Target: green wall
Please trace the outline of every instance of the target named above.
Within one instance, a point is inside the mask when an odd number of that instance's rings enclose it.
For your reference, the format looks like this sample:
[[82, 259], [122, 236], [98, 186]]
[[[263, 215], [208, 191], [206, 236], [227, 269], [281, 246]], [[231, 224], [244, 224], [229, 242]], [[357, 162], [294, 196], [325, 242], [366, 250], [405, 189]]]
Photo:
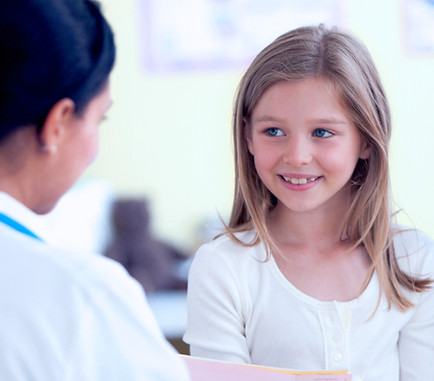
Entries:
[[[142, 63], [138, 0], [102, 0], [104, 10], [115, 31], [118, 48], [118, 58], [111, 82], [113, 106], [101, 128], [101, 144], [99, 156], [86, 173], [87, 178], [99, 178], [109, 181], [119, 196], [147, 196], [152, 202], [152, 212], [156, 234], [188, 249], [194, 249], [198, 241], [197, 230], [199, 225], [204, 219], [216, 217], [219, 212], [225, 218], [230, 211], [233, 185], [232, 152], [230, 129], [232, 107], [235, 90], [242, 72], [224, 71], [177, 72], [158, 74], [146, 72]], [[400, 221], [418, 227], [434, 237], [434, 173], [432, 169], [434, 162], [432, 135], [434, 131], [434, 55], [413, 55], [406, 47], [403, 2], [396, 0], [347, 0], [346, 27], [363, 41], [371, 52], [380, 72], [392, 107], [393, 133], [391, 160], [393, 195], [398, 207], [403, 209], [399, 217]]]

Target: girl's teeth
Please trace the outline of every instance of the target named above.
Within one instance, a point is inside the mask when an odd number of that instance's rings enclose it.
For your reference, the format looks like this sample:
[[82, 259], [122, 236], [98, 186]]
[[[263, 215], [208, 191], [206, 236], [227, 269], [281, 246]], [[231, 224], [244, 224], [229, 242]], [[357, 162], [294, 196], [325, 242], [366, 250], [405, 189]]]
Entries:
[[297, 179], [298, 178], [294, 178], [290, 180], [291, 183], [296, 185], [300, 184], [304, 184], [307, 183], [307, 179], [303, 178]]
[[282, 176], [286, 182], [289, 182], [295, 185], [300, 185], [308, 183], [306, 182], [311, 182], [316, 180], [317, 178], [318, 177], [308, 178], [310, 179], [304, 178], [290, 178]]

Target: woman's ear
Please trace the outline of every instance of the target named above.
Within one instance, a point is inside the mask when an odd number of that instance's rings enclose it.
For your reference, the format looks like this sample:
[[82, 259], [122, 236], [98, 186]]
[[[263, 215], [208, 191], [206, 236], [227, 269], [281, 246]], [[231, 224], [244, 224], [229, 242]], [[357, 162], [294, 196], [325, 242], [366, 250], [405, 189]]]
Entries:
[[367, 159], [370, 157], [371, 151], [371, 146], [368, 142], [364, 141], [363, 140], [361, 147], [359, 158], [363, 159]]
[[39, 136], [41, 148], [44, 152], [56, 152], [62, 141], [65, 132], [65, 128], [72, 122], [74, 117], [75, 103], [69, 98], [63, 98], [53, 105], [43, 123]]
[[246, 140], [249, 151], [252, 155], [254, 155], [253, 144], [252, 142], [251, 129], [246, 119], [247, 118], [243, 118], [242, 126], [244, 135], [244, 137]]

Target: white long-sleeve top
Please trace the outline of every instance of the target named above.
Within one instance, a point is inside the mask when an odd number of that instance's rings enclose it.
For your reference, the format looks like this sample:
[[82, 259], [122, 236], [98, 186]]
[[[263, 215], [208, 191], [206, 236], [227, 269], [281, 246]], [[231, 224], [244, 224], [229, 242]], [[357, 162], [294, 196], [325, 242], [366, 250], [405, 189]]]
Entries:
[[0, 223], [0, 380], [17, 381], [41, 380], [48, 381], [171, 381], [188, 380], [187, 370], [171, 346], [165, 341], [147, 304], [143, 290], [138, 283], [129, 276], [122, 266], [97, 254], [70, 253], [52, 247], [46, 243], [47, 233], [36, 215], [6, 194], [0, 192], [0, 212], [14, 219], [43, 240], [41, 241], [18, 232], [4, 223]]
[[[384, 296], [378, 310], [371, 320], [379, 295], [378, 277], [374, 273], [367, 287], [359, 298], [348, 302], [320, 301], [303, 293], [292, 285], [280, 271], [273, 258], [264, 263], [265, 253], [264, 246], [244, 247], [223, 236], [200, 247], [194, 258], [189, 277], [188, 300], [188, 328], [183, 340], [190, 343], [191, 355], [235, 362], [305, 370], [331, 370], [348, 369], [353, 373], [362, 376], [364, 381], [425, 381], [434, 378], [434, 291], [419, 293], [405, 293], [416, 306], [404, 313], [393, 306], [389, 311]], [[410, 231], [398, 235], [394, 241], [397, 258], [402, 269], [411, 274], [434, 278], [434, 242], [420, 232]], [[243, 233], [238, 236], [247, 242], [251, 239], [251, 233]]]

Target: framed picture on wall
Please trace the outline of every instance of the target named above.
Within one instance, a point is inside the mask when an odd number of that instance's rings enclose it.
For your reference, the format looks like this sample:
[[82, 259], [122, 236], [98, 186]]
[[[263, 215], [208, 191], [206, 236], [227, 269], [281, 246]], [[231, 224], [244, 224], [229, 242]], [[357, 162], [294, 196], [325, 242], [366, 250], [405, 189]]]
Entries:
[[260, 50], [281, 34], [298, 26], [318, 24], [335, 25], [339, 26], [343, 25], [345, 0], [181, 0], [140, 0], [140, 23], [143, 27], [141, 43], [146, 69], [151, 71], [184, 70], [224, 68], [241, 68], [247, 65]]
[[434, 54], [434, 0], [403, 0], [403, 9], [406, 47], [410, 53], [423, 54]]

